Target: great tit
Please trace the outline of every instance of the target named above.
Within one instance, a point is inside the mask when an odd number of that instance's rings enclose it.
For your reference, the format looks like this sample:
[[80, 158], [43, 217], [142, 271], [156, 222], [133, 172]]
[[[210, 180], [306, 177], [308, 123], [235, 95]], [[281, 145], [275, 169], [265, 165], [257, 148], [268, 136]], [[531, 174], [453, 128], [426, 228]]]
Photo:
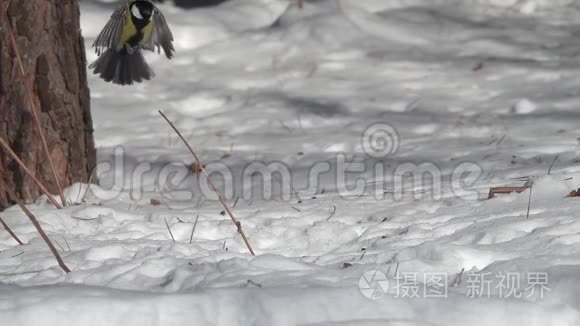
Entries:
[[128, 85], [145, 80], [149, 80], [155, 75], [147, 63], [141, 51], [143, 49], [155, 52], [156, 48], [159, 54], [161, 47], [167, 58], [171, 59], [175, 51], [173, 44], [173, 36], [162, 13], [148, 0], [129, 0], [125, 6], [117, 9], [112, 15], [110, 19], [98, 36], [93, 45], [99, 58], [88, 67], [106, 81], [121, 85]]

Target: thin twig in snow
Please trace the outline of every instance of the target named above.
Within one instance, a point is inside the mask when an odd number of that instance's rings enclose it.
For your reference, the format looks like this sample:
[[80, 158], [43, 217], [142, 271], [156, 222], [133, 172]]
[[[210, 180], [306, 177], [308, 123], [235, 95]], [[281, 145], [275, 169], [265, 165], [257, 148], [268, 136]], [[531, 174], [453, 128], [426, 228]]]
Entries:
[[70, 204], [70, 206], [73, 206], [73, 204], [79, 204], [80, 195], [82, 190], [82, 180], [81, 178], [81, 183], [79, 183], [79, 188], [77, 194], [77, 196], [75, 202]]
[[364, 257], [366, 255], [367, 251], [365, 250], [361, 256], [360, 255], [359, 261], [361, 261]]
[[225, 201], [223, 197], [216, 187], [212, 181], [203, 164], [193, 149], [187, 141], [173, 123], [167, 117], [160, 109], [159, 113], [179, 136], [191, 153], [199, 165], [202, 172], [206, 178], [210, 186], [215, 193], [233, 222], [237, 229], [237, 231], [241, 236], [251, 254], [255, 257], [255, 254], [250, 243], [248, 239], [243, 231], [241, 223], [237, 219]]
[[10, 257], [10, 258], [14, 258], [24, 254], [24, 252], [21, 252], [17, 254]]
[[60, 243], [56, 240], [53, 241], [58, 245], [58, 246], [61, 250], [63, 253], [65, 250]]
[[456, 287], [461, 284], [461, 279], [463, 272], [464, 274], [465, 268], [461, 268], [463, 269], [458, 274], [454, 280], [451, 285], [452, 287]]
[[[25, 164], [11, 148], [5, 140], [0, 136], [0, 144], [4, 149], [14, 160], [27, 175], [32, 178], [35, 183], [40, 189], [48, 198], [57, 209], [61, 209], [62, 207], [55, 199], [46, 188], [34, 175], [26, 166]], [[16, 198], [18, 197], [13, 197]]]
[[170, 235], [174, 243], [175, 242], [176, 242], [170, 227], [168, 223], [166, 218], [164, 218], [165, 224]]
[[337, 208], [334, 204], [333, 207], [333, 209], [331, 215], [325, 220], [328, 221], [335, 215]]
[[5, 222], [2, 218], [1, 216], [0, 218], [0, 223], [9, 234], [19, 245], [23, 245], [23, 243], [11, 229]]
[[529, 188], [530, 191], [529, 196], [528, 204], [527, 208], [526, 219], [529, 219], [531, 203], [533, 187], [533, 184], [531, 184]]
[[262, 285], [251, 280], [247, 280], [246, 286], [252, 285], [258, 287], [258, 288], [262, 288]]
[[298, 200], [298, 203], [303, 203], [303, 201], [299, 194], [294, 188], [292, 184], [290, 184], [291, 191], [295, 194]]
[[65, 245], [66, 243], [69, 253], [71, 250], [71, 248], [66, 238], [67, 237], [64, 237]]
[[66, 265], [62, 259], [60, 255], [47, 235], [40, 225], [36, 218], [26, 207], [19, 199], [17, 203], [23, 211], [31, 221], [41, 236], [48, 246], [52, 253], [56, 259], [59, 265], [66, 273], [70, 273], [70, 269]]
[[84, 203], [86, 199], [86, 197], [89, 191], [91, 186], [94, 173], [91, 173], [91, 174], [88, 181], [86, 190], [85, 191], [80, 202], [78, 203]]
[[554, 159], [549, 168], [548, 171], [547, 175], [551, 175], [550, 174], [554, 165], [558, 159], [559, 157], [559, 155], [557, 155]]
[[505, 140], [506, 136], [506, 134], [504, 134], [498, 141], [496, 144], [496, 146], [498, 146]]
[[198, 214], [195, 221], [191, 232], [189, 244], [192, 244], [193, 236], [198, 222], [199, 216], [199, 214]]

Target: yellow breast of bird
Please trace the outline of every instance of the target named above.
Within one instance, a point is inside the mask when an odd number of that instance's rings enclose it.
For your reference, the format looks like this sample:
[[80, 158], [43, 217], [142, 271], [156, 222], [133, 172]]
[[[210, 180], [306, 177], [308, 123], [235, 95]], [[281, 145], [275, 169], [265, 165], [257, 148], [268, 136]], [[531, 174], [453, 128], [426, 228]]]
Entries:
[[[121, 48], [127, 43], [128, 43], [131, 38], [135, 37], [138, 32], [137, 28], [133, 22], [131, 17], [131, 13], [128, 7], [125, 11], [125, 16], [124, 18], [125, 22], [122, 29], [120, 46]], [[152, 35], [153, 29], [153, 20], [148, 23], [145, 27], [141, 29], [142, 36], [139, 41], [139, 44], [143, 44], [148, 43]], [[133, 42], [136, 40], [132, 40]]]
[[128, 5], [125, 10], [125, 17], [123, 17], [124, 22], [121, 35], [121, 40], [120, 44], [122, 48], [123, 47], [131, 37], [135, 35], [137, 32], [136, 26], [133, 24], [129, 7]]
[[142, 31], [143, 33], [143, 40], [140, 42], [143, 43], [148, 43], [152, 35], [154, 23], [152, 21], [146, 25], [143, 29]]

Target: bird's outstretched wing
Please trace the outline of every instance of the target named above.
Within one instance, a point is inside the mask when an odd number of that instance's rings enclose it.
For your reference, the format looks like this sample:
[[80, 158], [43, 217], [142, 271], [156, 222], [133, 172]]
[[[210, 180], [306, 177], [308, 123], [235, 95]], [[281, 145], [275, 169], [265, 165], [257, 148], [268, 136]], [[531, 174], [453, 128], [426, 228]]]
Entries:
[[153, 16], [154, 22], [153, 30], [151, 39], [152, 45], [151, 47], [153, 51], [156, 46], [158, 51], [159, 53], [161, 47], [166, 55], [170, 60], [173, 56], [175, 51], [173, 44], [173, 36], [162, 13], [156, 8]]
[[126, 17], [126, 13], [125, 11], [127, 7], [118, 8], [112, 15], [110, 19], [98, 36], [92, 46], [96, 48], [96, 54], [101, 55], [107, 48], [115, 48], [119, 46]]

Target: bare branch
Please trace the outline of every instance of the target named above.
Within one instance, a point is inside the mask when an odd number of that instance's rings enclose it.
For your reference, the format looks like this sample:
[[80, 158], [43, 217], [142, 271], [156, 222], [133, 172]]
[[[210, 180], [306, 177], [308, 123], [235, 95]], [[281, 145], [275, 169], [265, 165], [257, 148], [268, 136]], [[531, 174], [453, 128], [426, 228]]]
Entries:
[[167, 221], [168, 220], [164, 218], [165, 224], [170, 235], [174, 243], [175, 242], [176, 242], [173, 234], [169, 225]]
[[529, 219], [530, 214], [531, 202], [532, 198], [533, 184], [532, 184], [529, 189], [530, 189], [529, 197], [528, 202], [527, 208], [526, 219]]
[[552, 162], [548, 170], [547, 175], [551, 175], [550, 174], [554, 165], [558, 159], [559, 157], [559, 155], [557, 155]]
[[333, 209], [331, 215], [325, 220], [328, 221], [335, 215], [337, 208], [334, 204], [333, 207]]
[[214, 192], [215, 192], [224, 208], [227, 213], [236, 227], [238, 232], [241, 236], [251, 254], [255, 256], [255, 254], [249, 241], [242, 229], [241, 223], [237, 220], [235, 216], [227, 204], [225, 200], [216, 187], [212, 181], [203, 164], [191, 146], [185, 138], [172, 122], [168, 118], [160, 109], [159, 113], [166, 121], [177, 134], [184, 143], [191, 153], [195, 159], [199, 166], [201, 171], [207, 179], [208, 183]]
[[62, 207], [55, 199], [46, 188], [34, 175], [26, 166], [22, 160], [18, 156], [11, 148], [5, 140], [0, 136], [0, 146], [4, 148], [4, 149], [18, 164], [23, 171], [30, 177], [53, 204], [57, 209], [61, 209]]
[[191, 232], [189, 244], [191, 244], [193, 240], [193, 236], [199, 219], [199, 214], [198, 214], [195, 221]]
[[22, 210], [28, 217], [35, 227], [41, 236], [48, 246], [52, 253], [56, 259], [59, 265], [66, 273], [70, 273], [70, 269], [66, 265], [55, 247], [41, 226], [36, 218], [26, 207], [19, 199], [17, 203]]
[[23, 245], [23, 243], [17, 236], [10, 228], [5, 222], [2, 218], [1, 216], [0, 218], [0, 223], [4, 228], [12, 237], [19, 245]]

